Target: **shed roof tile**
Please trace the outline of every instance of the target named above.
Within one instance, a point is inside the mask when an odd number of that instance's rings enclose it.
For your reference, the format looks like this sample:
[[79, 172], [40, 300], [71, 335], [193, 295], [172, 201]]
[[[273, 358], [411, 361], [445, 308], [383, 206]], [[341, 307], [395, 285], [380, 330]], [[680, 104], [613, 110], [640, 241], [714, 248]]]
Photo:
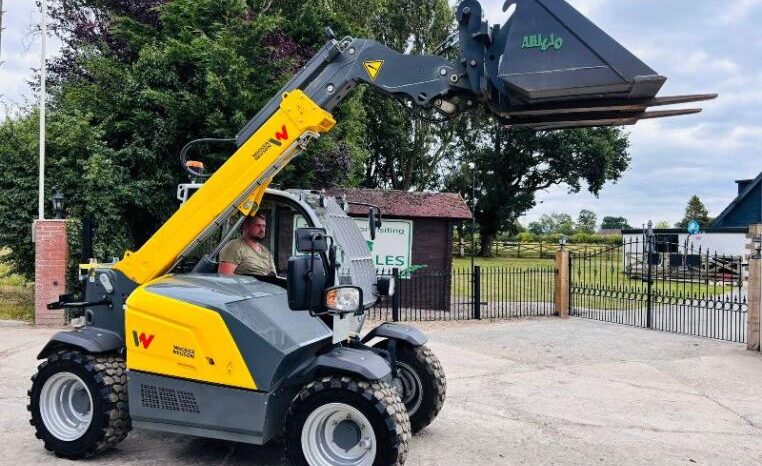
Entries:
[[[349, 202], [361, 202], [379, 206], [383, 216], [392, 217], [431, 218], [442, 218], [460, 220], [468, 220], [472, 218], [470, 210], [461, 196], [456, 193], [434, 193], [361, 189], [334, 189], [327, 192], [334, 196], [344, 196]], [[350, 215], [360, 215], [367, 214], [367, 208], [352, 205], [349, 211]]]

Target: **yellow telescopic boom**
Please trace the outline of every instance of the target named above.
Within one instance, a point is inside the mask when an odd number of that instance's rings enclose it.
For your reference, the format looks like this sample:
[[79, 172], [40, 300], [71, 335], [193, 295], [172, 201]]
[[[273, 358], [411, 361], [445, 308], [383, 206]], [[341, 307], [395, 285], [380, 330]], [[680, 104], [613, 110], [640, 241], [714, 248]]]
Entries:
[[321, 108], [300, 90], [294, 90], [283, 95], [279, 108], [203, 185], [137, 252], [128, 252], [114, 267], [137, 284], [143, 284], [166, 273], [177, 261], [185, 251], [190, 249], [218, 227], [236, 210], [246, 212], [257, 209], [253, 203], [261, 201], [261, 189], [259, 199], [252, 199], [252, 195], [260, 187], [267, 184], [288, 162], [305, 148], [308, 142], [333, 128], [335, 121], [331, 114]]

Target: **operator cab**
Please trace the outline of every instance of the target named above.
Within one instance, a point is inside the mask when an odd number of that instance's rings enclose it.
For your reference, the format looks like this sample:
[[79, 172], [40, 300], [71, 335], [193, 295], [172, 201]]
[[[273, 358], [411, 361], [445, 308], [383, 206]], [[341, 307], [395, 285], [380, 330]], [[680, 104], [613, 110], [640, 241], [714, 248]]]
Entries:
[[[327, 276], [332, 275], [329, 265], [333, 259], [337, 264], [337, 269], [329, 282], [338, 285], [352, 285], [362, 289], [363, 307], [367, 309], [375, 303], [379, 295], [388, 293], [388, 278], [377, 279], [372, 257], [366, 241], [353, 219], [346, 214], [344, 205], [334, 198], [317, 191], [301, 190], [291, 190], [285, 191], [268, 189], [257, 212], [264, 214], [267, 224], [265, 238], [260, 242], [273, 254], [277, 277], [254, 277], [286, 288], [289, 264], [290, 259], [307, 253], [298, 251], [296, 240], [297, 230], [305, 228], [324, 228], [331, 244], [336, 246], [335, 259], [330, 257], [330, 252], [320, 252], [321, 263]], [[214, 234], [170, 271], [174, 273], [217, 273], [220, 250], [230, 241], [240, 236], [240, 214], [236, 213]], [[179, 199], [184, 203], [202, 184], [185, 184], [178, 189]], [[377, 207], [369, 206], [371, 220], [376, 225], [380, 224]]]

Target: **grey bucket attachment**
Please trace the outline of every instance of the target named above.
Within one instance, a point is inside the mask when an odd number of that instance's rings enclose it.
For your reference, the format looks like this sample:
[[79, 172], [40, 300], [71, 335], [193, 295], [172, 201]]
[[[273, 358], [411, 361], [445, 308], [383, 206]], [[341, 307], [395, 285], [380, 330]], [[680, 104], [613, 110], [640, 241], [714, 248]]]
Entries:
[[642, 119], [697, 113], [701, 109], [671, 110], [656, 112], [645, 112], [649, 107], [713, 99], [716, 95], [655, 98], [666, 80], [563, 0], [507, 0], [504, 11], [515, 4], [515, 11], [504, 25], [490, 27], [481, 20], [481, 6], [477, 0], [463, 0], [457, 11], [460, 32], [461, 62], [467, 69], [470, 86], [473, 92], [483, 95], [490, 109], [509, 126], [540, 129], [633, 124]]
[[511, 93], [528, 102], [589, 96], [630, 97], [654, 97], [666, 80], [614, 40], [564, 1], [554, 0], [516, 0], [516, 12], [504, 27], [505, 41], [502, 60], [498, 68], [497, 78], [504, 82]]

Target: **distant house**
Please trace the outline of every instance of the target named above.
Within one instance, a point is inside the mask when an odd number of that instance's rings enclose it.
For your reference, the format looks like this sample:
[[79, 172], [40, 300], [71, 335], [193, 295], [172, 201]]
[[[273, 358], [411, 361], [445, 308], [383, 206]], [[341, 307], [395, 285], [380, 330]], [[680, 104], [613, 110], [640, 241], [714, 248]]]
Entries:
[[762, 224], [762, 172], [755, 179], [741, 180], [736, 181], [738, 188], [738, 195], [716, 219], [709, 228], [713, 230], [717, 230], [731, 228], [746, 228], [750, 225], [755, 224]]
[[[738, 192], [736, 197], [706, 230], [696, 235], [689, 235], [686, 229], [655, 229], [654, 233], [661, 248], [668, 248], [667, 252], [692, 251], [700, 250], [711, 254], [741, 256], [745, 256], [747, 241], [746, 234], [750, 225], [762, 223], [762, 172], [755, 179], [737, 180]], [[639, 229], [623, 230], [623, 234], [625, 243], [640, 241], [642, 245], [643, 230]]]
[[622, 229], [618, 228], [609, 228], [607, 229], [599, 229], [598, 233], [596, 234], [603, 236], [617, 236], [622, 234]]

